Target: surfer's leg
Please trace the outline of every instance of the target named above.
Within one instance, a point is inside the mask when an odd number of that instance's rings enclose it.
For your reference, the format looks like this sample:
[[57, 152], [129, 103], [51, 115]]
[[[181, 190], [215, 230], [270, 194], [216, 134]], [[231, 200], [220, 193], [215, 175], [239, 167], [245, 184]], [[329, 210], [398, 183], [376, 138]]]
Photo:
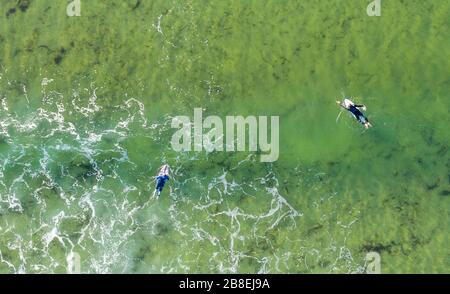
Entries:
[[368, 123], [368, 119], [363, 115], [361, 114], [360, 116], [359, 114], [358, 121], [360, 121], [360, 123], [364, 125]]
[[156, 188], [158, 196], [160, 196], [161, 193], [164, 187], [165, 183], [164, 179], [160, 179], [157, 184], [157, 187]]

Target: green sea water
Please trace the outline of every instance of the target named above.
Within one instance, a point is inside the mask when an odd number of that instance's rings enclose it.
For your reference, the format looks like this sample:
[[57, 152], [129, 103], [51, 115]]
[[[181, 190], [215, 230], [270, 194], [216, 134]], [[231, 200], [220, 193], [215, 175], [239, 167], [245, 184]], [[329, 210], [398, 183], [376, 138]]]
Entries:
[[[66, 15], [67, 0], [0, 0], [0, 273], [65, 273], [68, 269], [67, 256], [79, 254], [82, 273], [364, 273], [368, 269], [367, 252], [379, 253], [382, 273], [450, 273], [450, 158], [449, 154], [450, 62], [450, 1], [414, 0], [383, 0], [380, 17], [368, 17], [366, 10], [369, 0], [302, 0], [81, 0], [81, 17]], [[253, 152], [176, 152], [170, 147], [172, 118], [179, 115], [192, 116], [195, 107], [204, 108], [204, 115], [280, 116], [280, 158], [274, 163], [262, 163]], [[366, 131], [347, 113], [342, 113], [334, 101], [345, 96], [367, 105], [367, 115], [374, 127]], [[172, 177], [159, 200], [151, 198], [158, 167], [165, 163], [172, 165]]]

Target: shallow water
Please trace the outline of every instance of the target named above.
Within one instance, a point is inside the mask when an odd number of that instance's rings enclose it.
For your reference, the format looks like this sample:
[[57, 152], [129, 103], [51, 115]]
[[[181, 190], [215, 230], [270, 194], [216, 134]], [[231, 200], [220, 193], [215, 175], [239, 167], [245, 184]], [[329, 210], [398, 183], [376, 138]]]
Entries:
[[[449, 235], [450, 181], [448, 143], [450, 72], [449, 4], [445, 1], [382, 1], [382, 17], [366, 16], [367, 1], [250, 1], [118, 1], [82, 1], [81, 17], [66, 17], [66, 1], [1, 1], [0, 30], [0, 273], [66, 273], [68, 255], [79, 253], [83, 273], [361, 273], [366, 271], [366, 253], [373, 251], [380, 253], [382, 273], [450, 273]], [[273, 163], [260, 163], [258, 154], [243, 152], [174, 152], [170, 146], [172, 117], [179, 115], [193, 116], [194, 107], [203, 107], [205, 115], [280, 115], [280, 159]], [[368, 106], [367, 114], [374, 127], [366, 132], [345, 112], [336, 120], [340, 110], [334, 101], [348, 95]], [[155, 186], [152, 179], [160, 165], [167, 162], [173, 167], [172, 178], [160, 199], [149, 199]]]

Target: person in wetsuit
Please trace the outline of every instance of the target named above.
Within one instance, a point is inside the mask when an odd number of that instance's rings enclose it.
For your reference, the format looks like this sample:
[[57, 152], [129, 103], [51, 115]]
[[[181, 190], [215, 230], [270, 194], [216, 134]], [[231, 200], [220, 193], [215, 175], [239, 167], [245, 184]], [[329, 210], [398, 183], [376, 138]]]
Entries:
[[156, 185], [155, 192], [157, 195], [159, 197], [167, 181], [170, 179], [169, 174], [170, 169], [169, 165], [166, 164], [161, 167], [158, 175], [156, 178]]
[[342, 102], [338, 101], [336, 101], [339, 105], [347, 110], [356, 118], [358, 122], [365, 126], [366, 130], [367, 129], [372, 126], [365, 115], [364, 115], [360, 109], [360, 108], [364, 111], [366, 110], [366, 106], [361, 104], [361, 105], [356, 104], [352, 101], [349, 99], [345, 98]]

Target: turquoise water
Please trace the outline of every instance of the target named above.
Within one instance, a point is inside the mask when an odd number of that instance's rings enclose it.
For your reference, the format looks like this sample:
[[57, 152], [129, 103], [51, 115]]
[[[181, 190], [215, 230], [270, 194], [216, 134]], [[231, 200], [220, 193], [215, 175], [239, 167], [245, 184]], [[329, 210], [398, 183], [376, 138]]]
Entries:
[[[369, 1], [249, 1], [82, 1], [81, 17], [66, 16], [66, 1], [1, 1], [0, 28], [0, 273], [67, 273], [67, 255], [78, 253], [84, 273], [364, 273], [367, 267], [366, 254], [373, 251], [380, 253], [382, 273], [446, 273], [450, 271], [449, 237], [450, 181], [448, 143], [450, 72], [449, 3], [445, 1], [382, 1], [382, 16], [369, 18], [365, 12]], [[274, 163], [260, 163], [259, 154], [248, 152], [176, 152], [170, 147], [172, 118], [179, 115], [193, 116], [194, 107], [204, 108], [204, 115], [280, 116], [280, 158]], [[345, 95], [367, 105], [367, 114], [374, 127], [365, 132], [347, 113], [341, 113], [335, 101]], [[164, 162], [172, 166], [172, 178], [160, 199], [151, 199], [154, 187], [153, 177]]]

